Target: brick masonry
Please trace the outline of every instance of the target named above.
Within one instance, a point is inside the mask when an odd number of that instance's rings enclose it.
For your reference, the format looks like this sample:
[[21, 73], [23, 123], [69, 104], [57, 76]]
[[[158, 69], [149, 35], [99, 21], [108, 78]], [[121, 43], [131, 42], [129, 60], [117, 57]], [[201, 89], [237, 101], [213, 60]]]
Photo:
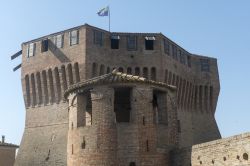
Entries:
[[[209, 141], [221, 138], [214, 116], [220, 89], [217, 61], [215, 58], [191, 54], [163, 35], [159, 33], [111, 33], [101, 29], [86, 24], [84, 25], [70, 29], [27, 42], [22, 44], [22, 75], [21, 73], [23, 93], [26, 109], [26, 114], [25, 129], [16, 161], [15, 165], [66, 165], [68, 155], [70, 138], [68, 132], [70, 129], [68, 109], [68, 103], [63, 97], [65, 90], [72, 85], [109, 72], [116, 68], [123, 72], [141, 76], [160, 82], [164, 82], [176, 86], [177, 124], [179, 121], [178, 144], [178, 148], [189, 147], [192, 145]], [[131, 124], [127, 126], [121, 126], [120, 130], [110, 129], [113, 136], [108, 135], [110, 140], [115, 139], [121, 141], [128, 135], [132, 138], [137, 135], [141, 136], [147, 131], [141, 130]], [[127, 50], [127, 36], [136, 36], [136, 48], [133, 50]], [[119, 49], [110, 49], [111, 42], [110, 35], [119, 35]], [[145, 50], [145, 37], [154, 37], [154, 50]], [[85, 129], [82, 132], [90, 135], [96, 133], [105, 135], [106, 129], [93, 128], [93, 130]], [[79, 37], [75, 45], [71, 45], [71, 32], [76, 30], [78, 31]], [[54, 36], [63, 35], [62, 40], [62, 48], [55, 47]], [[166, 132], [159, 132], [150, 138], [152, 142], [157, 139], [165, 139]], [[99, 158], [104, 158], [108, 161], [112, 160], [113, 153], [102, 156], [95, 152], [91, 156]], [[31, 43], [35, 43], [34, 52], [34, 56], [28, 57], [26, 53]], [[145, 161], [149, 154], [144, 154], [139, 152], [130, 156], [131, 161], [134, 156], [141, 156], [141, 161]], [[48, 39], [48, 51], [42, 52], [42, 41]], [[93, 136], [93, 142], [96, 138], [101, 144], [108, 145], [111, 143]], [[167, 159], [163, 156], [157, 156], [163, 160], [155, 160], [167, 164]], [[147, 95], [148, 91], [143, 86], [137, 88]], [[139, 109], [143, 106], [147, 106], [141, 100], [139, 105], [133, 105]], [[117, 150], [117, 156], [122, 155], [126, 152]], [[101, 39], [96, 40], [97, 32], [101, 33]], [[205, 69], [201, 63], [203, 61], [207, 62]], [[122, 160], [118, 163], [126, 162], [121, 157], [117, 157]], [[123, 143], [116, 142], [118, 148]], [[168, 44], [168, 47], [164, 45], [166, 40]], [[112, 117], [107, 116], [107, 122]], [[149, 128], [153, 132], [156, 128]], [[94, 110], [101, 109], [93, 107]], [[161, 130], [165, 130], [163, 126]], [[163, 143], [163, 147], [167, 143]]]

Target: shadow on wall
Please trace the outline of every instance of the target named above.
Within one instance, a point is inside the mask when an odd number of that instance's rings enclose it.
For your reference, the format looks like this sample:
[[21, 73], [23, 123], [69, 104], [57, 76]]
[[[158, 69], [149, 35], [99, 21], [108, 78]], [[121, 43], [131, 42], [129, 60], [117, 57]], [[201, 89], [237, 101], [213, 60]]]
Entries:
[[186, 148], [176, 149], [172, 150], [170, 153], [170, 165], [173, 166], [189, 166], [193, 165], [191, 163], [191, 155], [192, 147], [184, 147]]
[[70, 62], [70, 59], [58, 48], [57, 47], [50, 39], [49, 42], [49, 47], [48, 47], [49, 49], [58, 60], [63, 63]]

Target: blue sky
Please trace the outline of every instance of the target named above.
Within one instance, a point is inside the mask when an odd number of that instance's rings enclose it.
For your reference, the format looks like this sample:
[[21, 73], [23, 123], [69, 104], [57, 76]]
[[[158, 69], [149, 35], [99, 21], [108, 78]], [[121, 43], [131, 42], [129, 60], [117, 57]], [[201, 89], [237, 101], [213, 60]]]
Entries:
[[154, 1], [146, 0], [128, 0], [124, 1], [118, 0], [46, 0], [12, 0], [6, 1], [2, 0], [0, 6], [0, 34], [1, 38], [0, 43], [1, 58], [0, 63], [0, 73], [1, 77], [0, 86], [1, 90], [0, 99], [0, 135], [6, 135], [7, 141], [18, 144], [20, 143], [24, 128], [25, 116], [25, 112], [21, 89], [20, 70], [16, 72], [12, 72], [12, 68], [20, 63], [20, 59], [11, 61], [10, 56], [21, 49], [21, 43], [44, 35], [87, 23], [104, 29], [108, 29], [108, 17], [97, 17], [97, 11], [106, 5], [110, 5], [111, 13], [111, 31], [130, 32], [161, 32], [168, 37], [190, 52], [214, 57], [218, 59], [221, 86], [221, 90], [216, 115], [216, 119], [223, 138], [244, 132], [250, 131], [250, 65], [250, 0], [231, 1], [225, 0], [189, 0], [185, 1], [177, 0], [173, 1], [167, 0], [158, 0]]

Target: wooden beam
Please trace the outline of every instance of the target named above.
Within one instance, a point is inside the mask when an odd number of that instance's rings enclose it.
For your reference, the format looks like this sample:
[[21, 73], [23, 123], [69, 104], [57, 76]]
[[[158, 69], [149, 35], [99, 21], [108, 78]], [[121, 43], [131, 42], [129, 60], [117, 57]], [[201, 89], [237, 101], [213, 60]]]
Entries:
[[21, 68], [21, 64], [17, 65], [14, 69], [13, 67], [13, 72], [14, 72], [20, 68]]
[[22, 54], [22, 50], [19, 51], [13, 55], [11, 56], [11, 60], [15, 59], [16, 58]]

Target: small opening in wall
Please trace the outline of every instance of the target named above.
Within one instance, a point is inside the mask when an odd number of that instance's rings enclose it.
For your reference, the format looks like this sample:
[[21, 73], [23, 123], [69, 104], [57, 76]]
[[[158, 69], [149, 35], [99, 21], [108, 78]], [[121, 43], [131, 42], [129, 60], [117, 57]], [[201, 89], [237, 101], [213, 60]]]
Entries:
[[240, 158], [240, 156], [238, 154], [236, 158], [239, 160]]
[[143, 120], [143, 124], [145, 127], [145, 119], [144, 115], [142, 119]]
[[226, 157], [223, 157], [223, 160], [226, 161]]
[[200, 165], [202, 165], [202, 161], [200, 161]]
[[73, 125], [73, 121], [71, 124], [71, 128], [72, 130], [74, 126]]
[[212, 164], [214, 164], [214, 160], [212, 160]]
[[149, 142], [150, 141], [146, 140], [146, 151], [149, 152]]
[[136, 166], [136, 163], [134, 162], [130, 162], [129, 166]]
[[248, 160], [248, 154], [246, 153], [243, 154], [243, 159], [246, 160]]
[[82, 148], [83, 149], [87, 148], [86, 147], [86, 142], [85, 137], [83, 137]]

